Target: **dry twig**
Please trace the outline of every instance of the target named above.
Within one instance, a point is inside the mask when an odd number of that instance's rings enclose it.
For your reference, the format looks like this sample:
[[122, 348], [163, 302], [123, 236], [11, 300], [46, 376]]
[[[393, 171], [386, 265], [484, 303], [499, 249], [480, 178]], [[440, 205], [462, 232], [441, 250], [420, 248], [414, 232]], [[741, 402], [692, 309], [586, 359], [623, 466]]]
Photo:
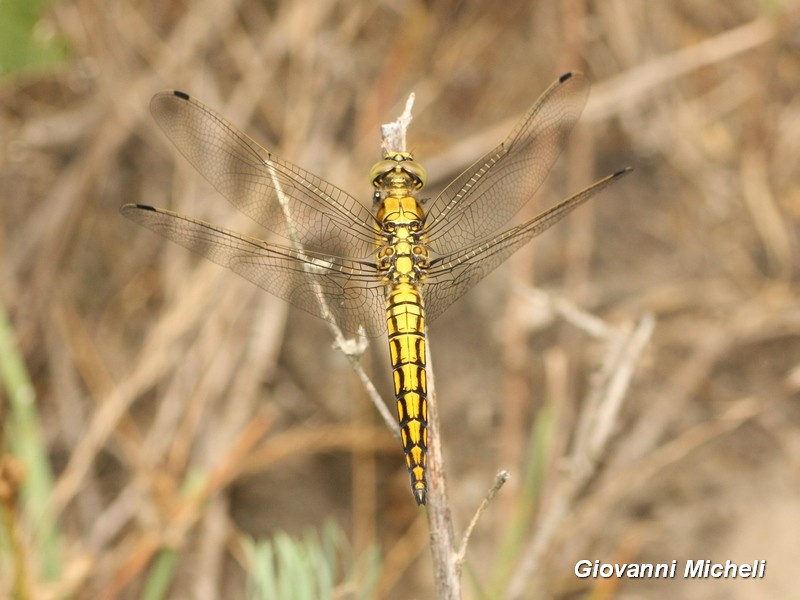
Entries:
[[[608, 347], [600, 381], [591, 389], [585, 402], [574, 446], [569, 458], [570, 468], [564, 479], [558, 482], [552, 498], [533, 535], [523, 552], [521, 561], [509, 585], [507, 597], [512, 600], [522, 599], [526, 583], [535, 576], [544, 551], [573, 507], [578, 495], [594, 474], [610, 439], [625, 394], [630, 384], [634, 369], [653, 332], [655, 321], [652, 316], [644, 316], [631, 331], [613, 331], [607, 340]], [[583, 317], [575, 323], [588, 322]], [[595, 326], [586, 331], [595, 331]]]

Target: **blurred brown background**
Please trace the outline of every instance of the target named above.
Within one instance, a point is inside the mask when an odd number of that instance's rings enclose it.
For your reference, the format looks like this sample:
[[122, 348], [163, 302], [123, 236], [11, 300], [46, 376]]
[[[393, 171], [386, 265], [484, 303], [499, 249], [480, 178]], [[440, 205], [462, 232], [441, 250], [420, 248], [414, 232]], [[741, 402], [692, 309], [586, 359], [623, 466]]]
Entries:
[[[61, 574], [49, 585], [38, 571], [24, 522], [19, 527], [23, 550], [4, 556], [27, 556], [29, 587], [40, 597], [141, 598], [157, 558], [168, 548], [175, 559], [165, 594], [171, 598], [242, 598], [248, 563], [240, 541], [339, 524], [355, 554], [377, 547], [382, 557], [374, 598], [430, 598], [433, 593], [425, 518], [413, 503], [399, 443], [385, 430], [343, 355], [333, 348], [326, 325], [118, 216], [125, 202], [157, 204], [259, 236], [259, 229], [242, 217], [175, 152], [147, 114], [149, 98], [164, 87], [185, 90], [219, 111], [270, 150], [370, 202], [368, 170], [379, 156], [379, 125], [397, 117], [410, 91], [417, 97], [408, 143], [429, 173], [431, 195], [503, 137], [526, 108], [564, 70], [581, 69], [596, 83], [584, 116], [544, 188], [525, 210], [530, 215], [609, 172], [631, 164], [637, 171], [526, 248], [455, 305], [430, 330], [450, 495], [459, 536], [500, 468], [513, 476], [479, 523], [467, 553], [463, 585], [468, 598], [503, 598], [564, 469], [577, 417], [608, 350], [604, 344], [530, 300], [532, 286], [551, 291], [621, 331], [649, 313], [657, 320], [651, 341], [639, 359], [608, 449], [545, 552], [526, 598], [791, 598], [799, 592], [793, 568], [800, 560], [796, 523], [800, 522], [800, 303], [798, 299], [798, 225], [800, 221], [800, 3], [691, 1], [527, 2], [321, 1], [79, 2], [44, 6], [31, 35], [65, 42], [66, 53], [46, 68], [4, 74], [0, 87], [0, 295], [32, 383], [56, 483], [51, 498], [61, 532]], [[581, 558], [606, 562], [769, 561], [763, 580], [578, 580], [572, 570]], [[392, 395], [384, 339], [373, 340], [362, 363], [386, 399]], [[0, 594], [9, 593], [11, 576], [1, 579]]]

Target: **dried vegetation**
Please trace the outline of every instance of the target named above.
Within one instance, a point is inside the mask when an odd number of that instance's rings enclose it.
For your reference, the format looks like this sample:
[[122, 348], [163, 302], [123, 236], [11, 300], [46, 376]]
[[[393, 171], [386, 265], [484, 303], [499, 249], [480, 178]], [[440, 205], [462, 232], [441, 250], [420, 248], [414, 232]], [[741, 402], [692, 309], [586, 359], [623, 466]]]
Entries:
[[[32, 598], [138, 598], [157, 589], [156, 573], [166, 573], [166, 598], [241, 597], [248, 562], [242, 535], [260, 538], [338, 523], [357, 555], [372, 545], [382, 553], [375, 598], [432, 597], [433, 587], [426, 519], [413, 503], [399, 446], [377, 417], [347, 360], [331, 346], [325, 325], [119, 217], [124, 202], [149, 202], [260, 235], [173, 151], [146, 111], [152, 93], [171, 86], [197, 95], [279, 155], [370, 201], [367, 172], [379, 153], [378, 125], [397, 116], [410, 90], [418, 97], [408, 141], [432, 178], [431, 193], [505, 135], [512, 122], [562, 70], [582, 69], [596, 82], [585, 116], [546, 185], [526, 210], [537, 211], [604, 174], [630, 164], [636, 172], [525, 249], [433, 324], [430, 330], [451, 506], [457, 532], [463, 530], [501, 467], [513, 475], [479, 520], [465, 556], [465, 597], [579, 598], [678, 597], [774, 598], [796, 593], [796, 523], [800, 521], [800, 303], [798, 299], [800, 208], [800, 9], [797, 2], [632, 1], [486, 2], [361, 1], [281, 2], [226, 1], [101, 3], [83, 0], [51, 4], [44, 18], [69, 41], [70, 58], [48, 71], [0, 79], [0, 293], [32, 390], [54, 481], [46, 501], [58, 522], [57, 577], [47, 582], [26, 504], [14, 485], [27, 477], [6, 457], [0, 483], [5, 535], [0, 597], [17, 585]], [[768, 560], [768, 578], [759, 581], [577, 580], [572, 567], [581, 557], [609, 562], [665, 562], [690, 558]], [[384, 341], [375, 340], [362, 362], [385, 398], [391, 397]], [[19, 432], [10, 387], [0, 398], [7, 450]], [[341, 585], [336, 598], [358, 597]]]

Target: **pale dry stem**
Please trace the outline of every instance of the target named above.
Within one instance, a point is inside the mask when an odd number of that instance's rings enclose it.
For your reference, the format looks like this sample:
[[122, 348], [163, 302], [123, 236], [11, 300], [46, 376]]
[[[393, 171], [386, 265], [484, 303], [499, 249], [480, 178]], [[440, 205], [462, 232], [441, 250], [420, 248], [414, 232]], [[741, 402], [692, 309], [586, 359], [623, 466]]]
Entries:
[[[557, 484], [549, 504], [540, 520], [532, 537], [521, 554], [521, 559], [508, 588], [507, 598], [514, 600], [522, 598], [527, 585], [536, 575], [543, 553], [552, 541], [567, 516], [573, 509], [578, 495], [594, 474], [611, 438], [623, 400], [628, 389], [636, 366], [653, 332], [655, 321], [650, 315], [641, 318], [631, 330], [609, 330], [605, 363], [599, 380], [589, 391], [579, 423], [575, 443], [568, 460], [570, 465], [567, 473]], [[593, 321], [584, 315], [573, 323], [590, 323]], [[570, 307], [569, 314], [576, 313], [577, 307]], [[593, 324], [586, 332], [597, 331]]]

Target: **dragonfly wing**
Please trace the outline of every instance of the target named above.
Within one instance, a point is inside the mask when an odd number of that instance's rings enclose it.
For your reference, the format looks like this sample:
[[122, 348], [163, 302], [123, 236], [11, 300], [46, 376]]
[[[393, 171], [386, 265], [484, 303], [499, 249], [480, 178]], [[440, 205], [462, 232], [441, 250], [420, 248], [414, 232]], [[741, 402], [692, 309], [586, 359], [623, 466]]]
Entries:
[[632, 170], [628, 168], [603, 178], [582, 191], [563, 201], [528, 221], [509, 229], [493, 238], [481, 241], [432, 262], [427, 281], [424, 288], [424, 296], [428, 319], [432, 320], [439, 316], [456, 300], [497, 267], [513, 253], [535, 237], [548, 229], [577, 207]]
[[374, 250], [374, 219], [369, 211], [346, 192], [287, 161], [277, 158], [210, 108], [181, 91], [163, 91], [153, 97], [150, 107], [154, 119], [178, 149], [206, 179], [238, 209], [268, 229], [287, 239], [300, 242], [303, 247], [342, 256], [368, 257]]
[[455, 179], [434, 201], [427, 210], [428, 232], [431, 248], [440, 255], [449, 254], [489, 235], [505, 224], [533, 195], [540, 186], [560, 152], [568, 135], [577, 121], [588, 97], [590, 83], [581, 73], [567, 73], [548, 88], [519, 122], [504, 142], [489, 152]]
[[336, 324], [346, 333], [357, 334], [362, 327], [367, 336], [375, 336], [385, 332], [386, 326], [384, 311], [385, 295], [374, 264], [337, 257], [331, 255], [272, 244], [166, 210], [144, 205], [127, 204], [121, 208], [121, 213], [133, 221], [235, 272], [273, 294], [314, 315]]

